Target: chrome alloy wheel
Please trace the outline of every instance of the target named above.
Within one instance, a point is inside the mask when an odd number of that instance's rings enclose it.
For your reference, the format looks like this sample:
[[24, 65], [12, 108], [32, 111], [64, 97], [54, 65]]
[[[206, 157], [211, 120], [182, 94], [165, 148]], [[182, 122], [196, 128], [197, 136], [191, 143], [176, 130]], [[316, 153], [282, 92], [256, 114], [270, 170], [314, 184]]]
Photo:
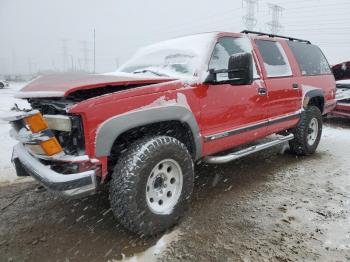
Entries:
[[309, 124], [309, 129], [307, 137], [307, 141], [310, 146], [312, 146], [315, 142], [318, 136], [319, 128], [318, 122], [316, 118], [312, 118]]
[[152, 170], [148, 178], [146, 188], [146, 200], [149, 207], [153, 213], [158, 214], [171, 214], [172, 210], [177, 204], [181, 194], [183, 183], [183, 176], [181, 168], [179, 164], [175, 160], [171, 159], [166, 159], [159, 162]]

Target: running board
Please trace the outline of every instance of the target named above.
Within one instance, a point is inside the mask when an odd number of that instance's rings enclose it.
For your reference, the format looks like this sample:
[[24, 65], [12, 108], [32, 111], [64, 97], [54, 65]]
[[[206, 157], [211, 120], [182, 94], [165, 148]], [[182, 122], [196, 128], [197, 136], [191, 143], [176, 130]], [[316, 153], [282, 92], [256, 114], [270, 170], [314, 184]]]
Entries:
[[221, 164], [229, 162], [240, 158], [260, 151], [277, 145], [282, 144], [290, 140], [294, 139], [294, 134], [290, 134], [286, 136], [280, 136], [276, 139], [272, 141], [265, 143], [252, 146], [226, 155], [220, 156], [209, 156], [204, 158], [204, 161], [211, 164]]

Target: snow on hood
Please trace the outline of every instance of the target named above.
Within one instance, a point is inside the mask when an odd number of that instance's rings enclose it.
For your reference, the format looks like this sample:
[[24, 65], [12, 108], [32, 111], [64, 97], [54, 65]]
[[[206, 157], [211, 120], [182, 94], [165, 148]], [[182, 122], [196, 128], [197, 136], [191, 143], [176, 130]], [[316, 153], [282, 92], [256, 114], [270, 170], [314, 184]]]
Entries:
[[138, 85], [147, 84], [156, 84], [176, 80], [172, 78], [145, 76], [135, 76], [131, 74], [117, 75], [119, 74], [61, 74], [59, 75], [49, 75], [43, 76], [31, 82], [19, 91], [15, 96], [17, 98], [26, 98], [49, 97], [63, 97], [69, 95], [69, 94], [78, 90], [89, 89], [93, 89], [108, 86]]

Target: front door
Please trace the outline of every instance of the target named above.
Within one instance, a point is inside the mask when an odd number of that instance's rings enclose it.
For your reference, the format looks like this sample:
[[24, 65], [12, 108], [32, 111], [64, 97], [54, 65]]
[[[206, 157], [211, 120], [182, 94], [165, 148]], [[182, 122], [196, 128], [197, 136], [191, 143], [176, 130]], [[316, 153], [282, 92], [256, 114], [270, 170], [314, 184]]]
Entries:
[[[204, 95], [200, 100], [201, 108], [201, 120], [203, 126], [204, 142], [204, 150], [207, 154], [211, 154], [220, 151], [224, 148], [231, 148], [240, 144], [255, 140], [266, 135], [267, 127], [266, 123], [267, 119], [267, 104], [266, 87], [256, 71], [256, 67], [254, 67], [254, 73], [255, 81], [250, 85], [229, 85], [231, 84], [208, 85], [202, 86]], [[252, 52], [252, 48], [250, 40], [245, 37], [222, 37], [218, 39], [209, 64], [209, 69], [224, 69], [228, 67], [229, 57], [235, 54], [246, 52]], [[228, 75], [218, 75], [218, 80], [227, 80]]]

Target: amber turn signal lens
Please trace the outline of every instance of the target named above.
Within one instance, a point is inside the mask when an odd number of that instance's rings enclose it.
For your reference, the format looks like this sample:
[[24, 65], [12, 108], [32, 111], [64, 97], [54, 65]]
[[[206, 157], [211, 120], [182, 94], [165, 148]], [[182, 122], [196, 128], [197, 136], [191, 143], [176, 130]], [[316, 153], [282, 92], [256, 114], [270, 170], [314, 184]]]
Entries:
[[48, 128], [48, 126], [46, 122], [43, 118], [41, 114], [42, 113], [37, 113], [37, 114], [30, 116], [24, 119], [29, 127], [33, 133], [35, 133], [39, 132]]
[[48, 156], [51, 156], [61, 152], [62, 150], [62, 149], [56, 138], [52, 138], [48, 140], [40, 143], [40, 145], [41, 147]]

